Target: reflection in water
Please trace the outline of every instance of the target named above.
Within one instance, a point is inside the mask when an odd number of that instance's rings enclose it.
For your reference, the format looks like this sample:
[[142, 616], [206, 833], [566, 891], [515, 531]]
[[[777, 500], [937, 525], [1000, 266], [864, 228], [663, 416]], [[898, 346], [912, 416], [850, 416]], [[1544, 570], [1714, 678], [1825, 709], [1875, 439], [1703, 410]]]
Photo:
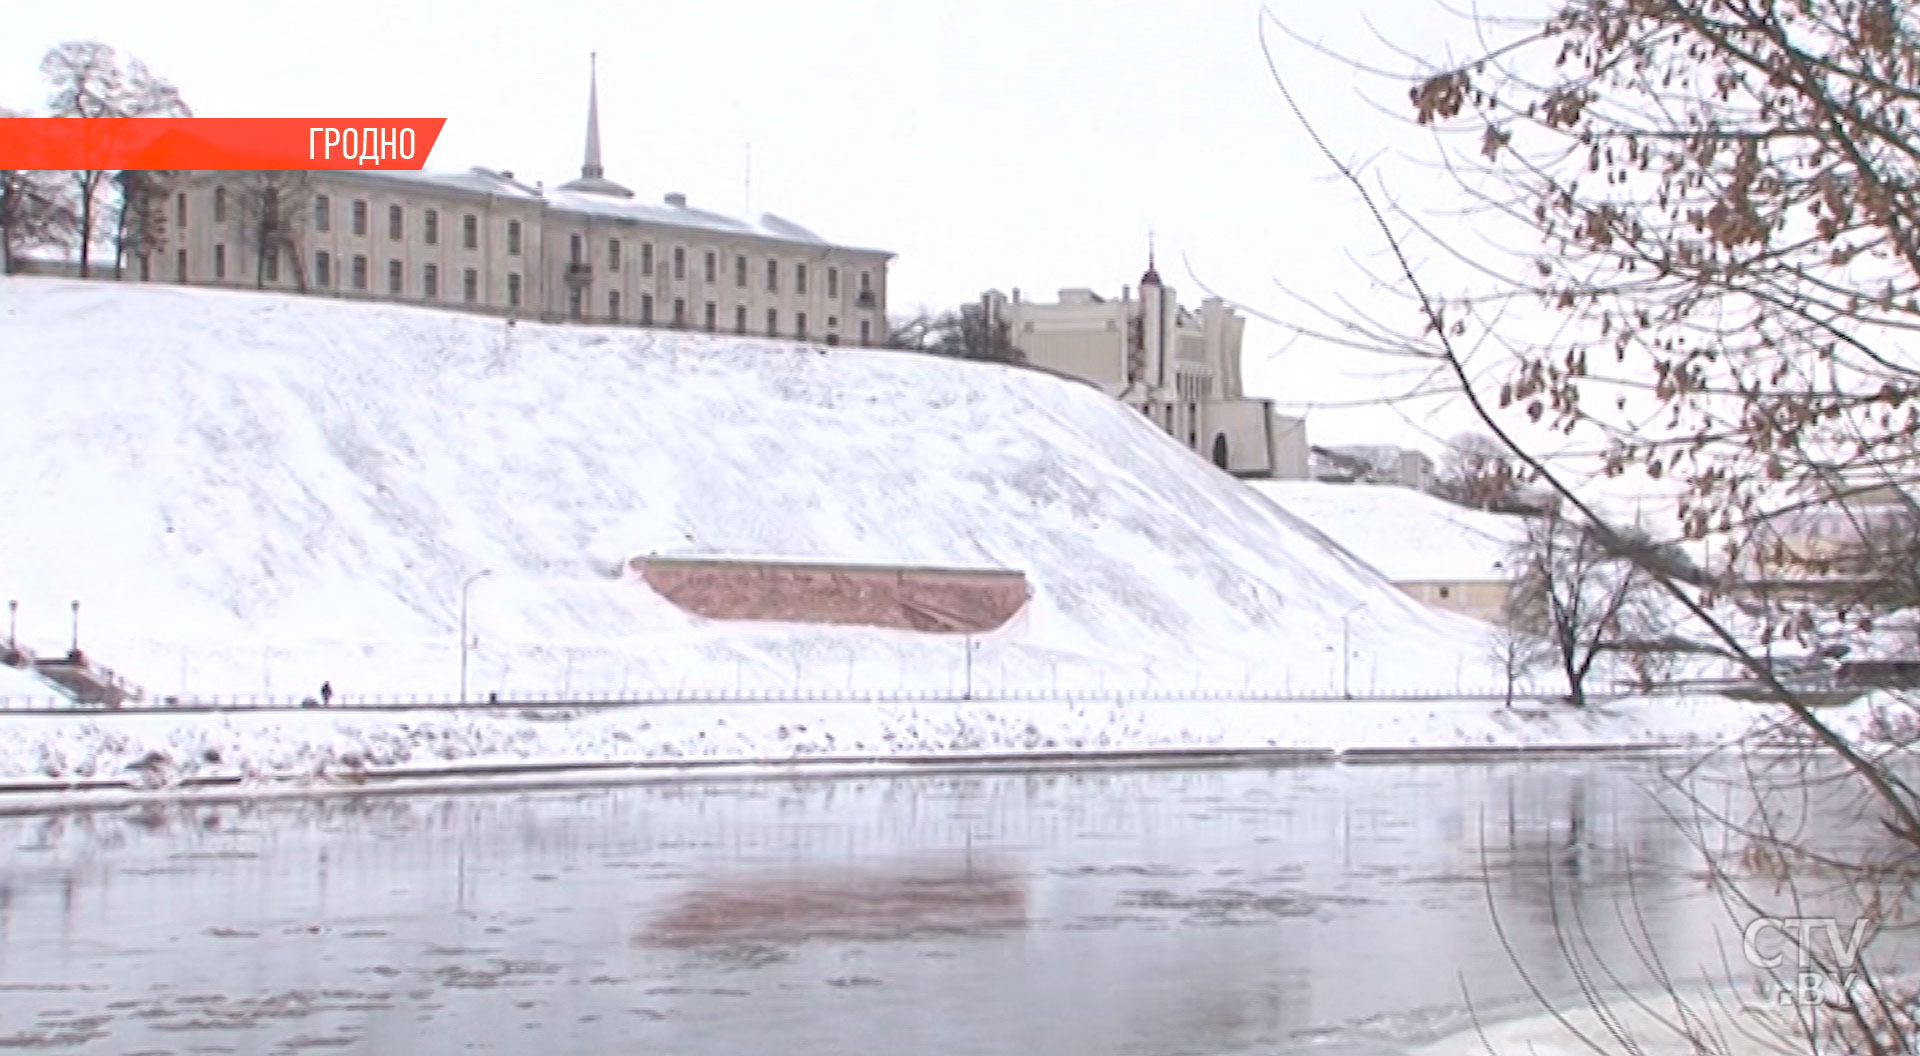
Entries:
[[1650, 764], [1558, 764], [1113, 772], [705, 784], [461, 796], [376, 797], [171, 807], [0, 820], [0, 1045], [61, 1045], [74, 1052], [185, 1051], [210, 1044], [248, 1052], [667, 1051], [686, 1053], [1201, 1053], [1292, 1049], [1329, 1031], [1349, 1044], [1393, 1043], [1458, 1021], [1463, 980], [1481, 1009], [1524, 997], [1511, 957], [1554, 994], [1578, 988], [1555, 928], [1577, 913], [1597, 954], [1628, 971], [1638, 962], [1633, 934], [1617, 925], [1626, 903], [1664, 945], [1704, 966], [1736, 939], [1690, 848], [1646, 788], [1659, 785]]

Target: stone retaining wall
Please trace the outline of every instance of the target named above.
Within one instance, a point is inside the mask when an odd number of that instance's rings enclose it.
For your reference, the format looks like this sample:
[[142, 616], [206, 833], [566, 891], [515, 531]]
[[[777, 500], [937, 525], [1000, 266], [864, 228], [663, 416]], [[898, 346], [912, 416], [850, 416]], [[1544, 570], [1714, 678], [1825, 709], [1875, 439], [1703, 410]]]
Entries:
[[1030, 593], [1023, 571], [1003, 569], [969, 569], [661, 557], [637, 557], [629, 563], [630, 569], [661, 595], [684, 610], [705, 618], [861, 625], [941, 633], [983, 633], [1003, 626], [1024, 607]]

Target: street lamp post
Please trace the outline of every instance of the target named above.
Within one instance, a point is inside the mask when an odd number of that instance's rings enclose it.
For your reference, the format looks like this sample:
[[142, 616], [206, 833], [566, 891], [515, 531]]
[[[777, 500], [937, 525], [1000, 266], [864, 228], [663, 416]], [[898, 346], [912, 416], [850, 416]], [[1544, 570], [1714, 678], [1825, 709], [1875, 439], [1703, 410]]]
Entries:
[[467, 703], [468, 665], [469, 640], [468, 635], [468, 618], [470, 590], [477, 581], [492, 574], [491, 569], [482, 569], [467, 578], [462, 587], [461, 594], [460, 629], [460, 686], [459, 701], [463, 706]]
[[17, 652], [17, 619], [18, 601], [16, 599], [8, 601], [9, 617], [9, 631], [8, 640], [10, 653]]
[[962, 699], [971, 700], [973, 695], [972, 661], [975, 642], [970, 634], [965, 639], [965, 687]]
[[79, 654], [78, 635], [78, 615], [81, 603], [74, 599], [71, 603], [72, 617], [72, 633], [71, 652], [75, 655]]
[[1351, 658], [1350, 637], [1350, 617], [1366, 606], [1363, 602], [1344, 613], [1341, 618], [1342, 628], [1342, 696], [1347, 699], [1351, 699], [1350, 680], [1350, 662]]

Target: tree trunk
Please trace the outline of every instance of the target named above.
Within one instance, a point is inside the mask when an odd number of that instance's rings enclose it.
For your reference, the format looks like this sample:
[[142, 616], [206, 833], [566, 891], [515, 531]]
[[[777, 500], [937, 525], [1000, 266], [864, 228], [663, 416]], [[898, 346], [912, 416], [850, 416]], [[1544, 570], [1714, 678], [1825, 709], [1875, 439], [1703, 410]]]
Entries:
[[79, 277], [85, 279], [90, 277], [90, 246], [93, 227], [93, 212], [96, 175], [92, 173], [84, 173], [80, 181], [81, 191], [78, 256], [79, 268]]

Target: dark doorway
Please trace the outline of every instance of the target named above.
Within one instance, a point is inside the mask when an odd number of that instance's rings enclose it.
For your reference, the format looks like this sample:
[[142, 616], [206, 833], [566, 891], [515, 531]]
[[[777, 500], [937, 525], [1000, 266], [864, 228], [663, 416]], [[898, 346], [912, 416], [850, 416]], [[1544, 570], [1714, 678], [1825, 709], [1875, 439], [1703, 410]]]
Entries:
[[1217, 434], [1212, 446], [1212, 460], [1215, 465], [1224, 471], [1228, 468], [1228, 449], [1226, 437], [1222, 434]]

